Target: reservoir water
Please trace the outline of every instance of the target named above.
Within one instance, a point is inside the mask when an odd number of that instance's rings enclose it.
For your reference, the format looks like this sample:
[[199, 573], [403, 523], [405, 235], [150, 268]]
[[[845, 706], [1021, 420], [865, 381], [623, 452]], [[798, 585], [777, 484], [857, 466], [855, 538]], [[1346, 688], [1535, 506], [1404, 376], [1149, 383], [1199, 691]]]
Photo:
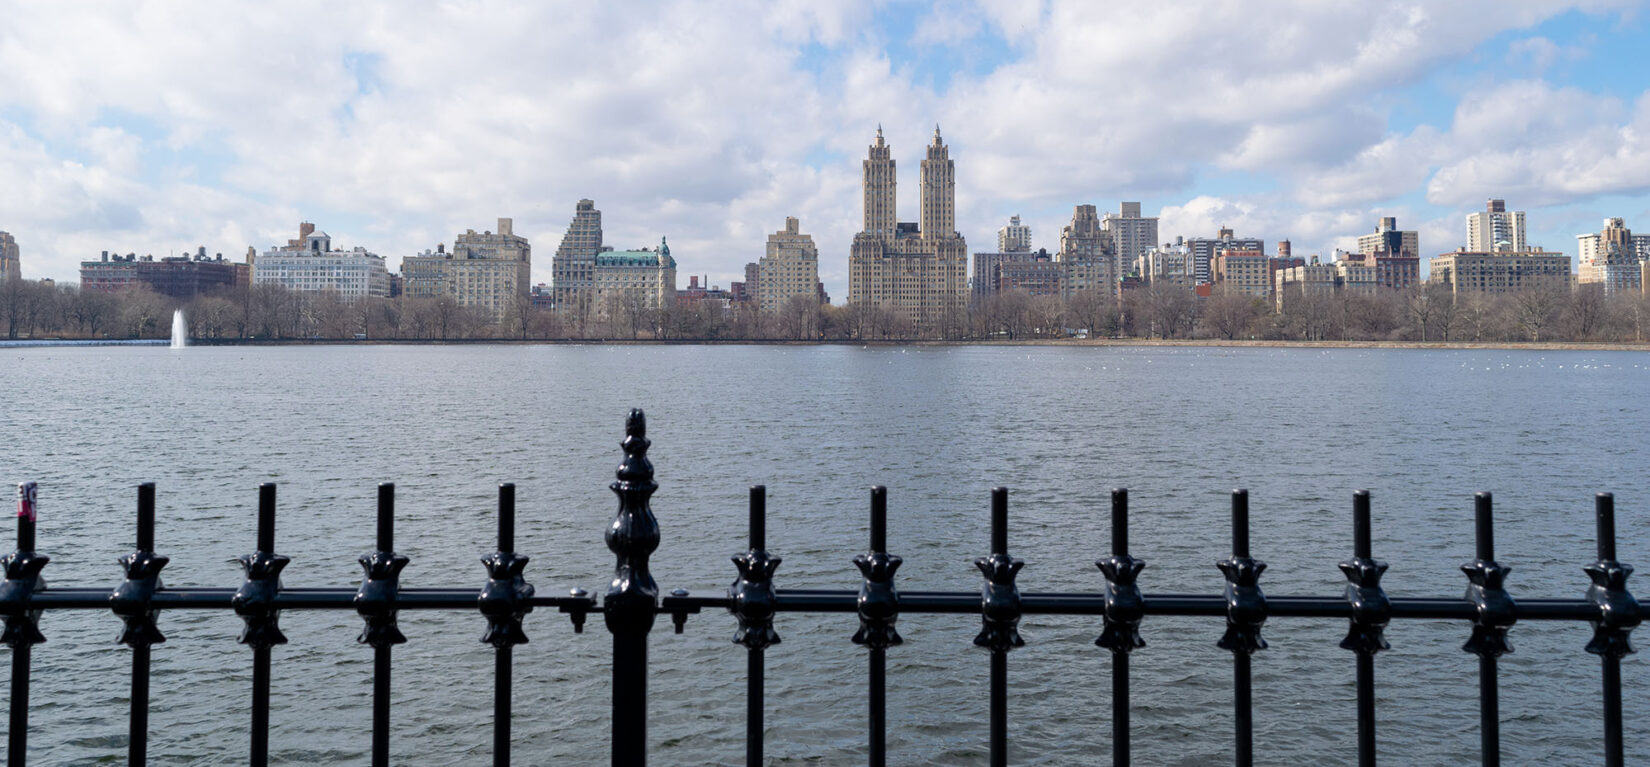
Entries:
[[[114, 586], [134, 541], [135, 484], [159, 484], [158, 544], [168, 585], [235, 586], [254, 537], [257, 483], [280, 483], [278, 551], [291, 557], [286, 586], [353, 586], [361, 576], [355, 557], [371, 548], [376, 482], [398, 483], [397, 549], [411, 558], [403, 586], [482, 585], [481, 555], [493, 550], [495, 484], [518, 483], [518, 551], [532, 557], [527, 578], [543, 593], [605, 590], [613, 562], [601, 536], [617, 505], [608, 488], [628, 407], [647, 410], [663, 540], [651, 567], [661, 589], [719, 593], [736, 574], [727, 557], [744, 547], [746, 487], [769, 486], [769, 549], [785, 558], [776, 578], [782, 588], [858, 588], [852, 557], [866, 546], [867, 486], [889, 486], [890, 551], [904, 557], [902, 589], [977, 590], [981, 579], [971, 560], [988, 552], [988, 489], [1010, 486], [1011, 553], [1026, 560], [1022, 591], [1101, 591], [1109, 487], [1131, 487], [1134, 555], [1145, 559], [1144, 591], [1218, 594], [1223, 582], [1213, 563], [1229, 553], [1228, 490], [1250, 488], [1254, 555], [1271, 565], [1260, 582], [1268, 594], [1338, 595], [1346, 584], [1335, 564], [1351, 555], [1351, 492], [1373, 491], [1375, 556], [1392, 565], [1384, 583], [1392, 596], [1460, 596], [1472, 550], [1472, 491], [1496, 492], [1497, 553], [1516, 597], [1579, 597], [1593, 552], [1592, 493], [1617, 493], [1621, 560], [1650, 565], [1650, 354], [1618, 352], [1036, 347], [586, 346], [106, 347], [0, 349], [0, 481], [38, 480], [46, 579], [54, 586]], [[492, 655], [478, 614], [403, 613], [395, 664], [394, 748], [397, 764], [477, 764], [490, 753]], [[150, 754], [154, 764], [244, 764], [251, 659], [231, 612], [162, 613], [167, 642], [154, 648]], [[371, 661], [354, 614], [287, 613], [281, 622], [292, 643], [275, 649], [271, 750], [276, 763], [367, 763]], [[1030, 616], [1021, 625], [1028, 645], [1009, 656], [1011, 762], [1023, 764], [1109, 764], [1109, 655], [1094, 645], [1099, 619]], [[1133, 664], [1135, 763], [1196, 766], [1229, 760], [1231, 665], [1218, 619], [1147, 618]], [[768, 660], [768, 753], [775, 764], [863, 762], [865, 651], [851, 643], [855, 617], [783, 615]], [[92, 765], [124, 758], [130, 651], [113, 644], [120, 622], [110, 613], [51, 611], [41, 623], [49, 642], [34, 649], [31, 762]], [[986, 654], [971, 645], [978, 617], [904, 615], [905, 644], [889, 651], [889, 752], [892, 763], [984, 764], [986, 747]], [[1274, 765], [1354, 762], [1353, 654], [1337, 648], [1345, 623], [1273, 618], [1255, 663], [1256, 760]], [[1462, 623], [1399, 621], [1376, 665], [1381, 756], [1387, 764], [1463, 764], [1477, 759], [1476, 659], [1459, 648], [1469, 632]], [[578, 636], [561, 614], [533, 612], [516, 656], [515, 754], [520, 765], [606, 762], [610, 641], [598, 617]], [[650, 749], [659, 765], [742, 761], [744, 651], [731, 643], [732, 616], [702, 613], [677, 637], [663, 619], [650, 639]], [[1509, 764], [1600, 762], [1599, 676], [1586, 625], [1520, 624], [1511, 631], [1516, 653], [1502, 660], [1503, 751]], [[1623, 661], [1627, 712], [1650, 710], [1645, 658]], [[1645, 720], [1627, 717], [1628, 762], [1650, 762]]]

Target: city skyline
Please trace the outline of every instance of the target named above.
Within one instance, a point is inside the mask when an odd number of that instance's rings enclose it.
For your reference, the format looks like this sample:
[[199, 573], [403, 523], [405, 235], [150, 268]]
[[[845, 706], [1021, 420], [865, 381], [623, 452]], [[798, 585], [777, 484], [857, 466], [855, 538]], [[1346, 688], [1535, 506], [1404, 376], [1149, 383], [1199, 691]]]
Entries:
[[[239, 11], [204, 5], [17, 6], [0, 41], [0, 59], [14, 87], [0, 90], [0, 171], [24, 181], [0, 199], [0, 228], [18, 238], [24, 276], [74, 281], [78, 264], [101, 252], [240, 252], [284, 242], [294, 220], [322, 222], [333, 236], [383, 255], [392, 266], [482, 222], [505, 216], [547, 256], [566, 230], [568, 207], [590, 197], [612, 217], [606, 240], [628, 248], [668, 237], [684, 269], [727, 287], [789, 215], [809, 223], [827, 293], [846, 296], [849, 243], [861, 224], [859, 158], [880, 122], [897, 157], [917, 157], [937, 121], [956, 160], [956, 230], [982, 252], [1012, 214], [1033, 228], [1033, 246], [1053, 249], [1074, 205], [1143, 201], [1143, 214], [1160, 218], [1159, 239], [1214, 236], [1221, 225], [1268, 242], [1291, 239], [1299, 256], [1351, 248], [1385, 216], [1419, 232], [1423, 259], [1466, 245], [1464, 221], [1493, 197], [1528, 215], [1529, 243], [1576, 257], [1575, 238], [1615, 216], [1644, 228], [1650, 220], [1650, 106], [1634, 40], [1643, 34], [1642, 2], [1532, 3], [1365, 8], [1272, 3], [1102, 19], [1079, 4], [760, 6], [742, 13], [665, 3], [651, 13], [581, 6], [483, 11], [358, 7]], [[468, 52], [457, 59], [413, 42], [439, 37]], [[907, 184], [896, 206], [918, 211], [916, 184]], [[551, 282], [549, 257], [533, 263], [532, 282]], [[1204, 40], [1189, 55], [1175, 40]]]

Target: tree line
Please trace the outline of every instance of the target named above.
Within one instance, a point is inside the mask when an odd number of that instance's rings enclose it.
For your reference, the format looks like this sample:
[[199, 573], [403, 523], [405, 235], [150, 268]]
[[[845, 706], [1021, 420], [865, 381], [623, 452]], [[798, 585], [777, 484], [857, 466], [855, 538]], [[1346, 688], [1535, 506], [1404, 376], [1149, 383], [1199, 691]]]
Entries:
[[617, 297], [598, 307], [588, 303], [559, 312], [533, 306], [527, 296], [519, 297], [498, 317], [446, 298], [371, 298], [347, 302], [334, 293], [294, 291], [277, 285], [242, 286], [179, 301], [138, 285], [111, 293], [18, 278], [0, 284], [0, 322], [7, 338], [161, 339], [169, 336], [174, 309], [184, 309], [191, 337], [205, 339], [460, 339], [843, 340], [1019, 340], [1066, 337], [1318, 341], [1530, 342], [1644, 342], [1650, 335], [1650, 298], [1643, 293], [1605, 295], [1597, 284], [1574, 288], [1539, 286], [1506, 295], [1452, 294], [1446, 285], [1431, 283], [1405, 290], [1288, 293], [1279, 303], [1217, 289], [1205, 299], [1185, 288], [1157, 283], [1125, 292], [1120, 300], [1097, 290], [1061, 298], [1008, 290], [978, 298], [918, 329], [890, 309], [862, 304], [835, 307], [798, 295], [776, 312], [761, 313], [750, 303], [726, 309], [717, 301], [685, 301], [657, 310]]

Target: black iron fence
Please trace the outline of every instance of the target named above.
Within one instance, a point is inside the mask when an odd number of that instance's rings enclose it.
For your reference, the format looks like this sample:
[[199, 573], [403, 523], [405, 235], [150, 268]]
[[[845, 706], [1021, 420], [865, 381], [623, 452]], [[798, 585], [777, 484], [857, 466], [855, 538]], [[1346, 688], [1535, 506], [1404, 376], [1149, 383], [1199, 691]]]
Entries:
[[0, 588], [3, 641], [12, 651], [7, 764], [26, 764], [31, 647], [46, 640], [37, 624], [47, 609], [109, 609], [125, 623], [118, 641], [132, 649], [128, 763], [146, 763], [151, 647], [166, 640], [157, 621], [163, 609], [233, 610], [246, 623], [238, 641], [251, 647], [254, 668], [249, 731], [251, 764], [268, 763], [271, 647], [287, 642], [278, 624], [283, 610], [355, 610], [365, 622], [358, 641], [374, 649], [372, 764], [390, 764], [392, 649], [406, 640], [396, 625], [403, 610], [478, 610], [488, 623], [481, 640], [495, 647], [493, 763], [510, 764], [512, 647], [527, 641], [522, 619], [537, 607], [566, 613], [578, 633], [591, 613], [600, 613], [613, 640], [611, 757], [615, 766], [645, 763], [647, 716], [647, 637], [659, 614], [669, 615], [678, 634], [691, 615], [707, 609], [729, 610], [738, 624], [732, 640], [747, 652], [746, 763], [763, 762], [764, 652], [781, 639], [773, 623], [781, 612], [856, 614], [860, 626], [851, 640], [867, 649], [868, 761], [886, 763], [885, 659], [889, 649], [902, 643], [896, 623], [902, 613], [980, 614], [982, 626], [973, 643], [989, 650], [988, 747], [992, 765], [1007, 763], [1007, 653], [1024, 644], [1017, 625], [1025, 614], [1085, 615], [1101, 619], [1097, 645], [1111, 653], [1114, 765], [1130, 764], [1130, 653], [1144, 646], [1139, 627], [1147, 616], [1224, 617], [1227, 629], [1217, 645], [1233, 653], [1234, 763], [1253, 764], [1250, 655], [1267, 647], [1261, 631], [1269, 617], [1343, 619], [1349, 626], [1340, 646], [1355, 654], [1358, 763], [1376, 764], [1375, 655], [1389, 646], [1382, 633], [1392, 619], [1448, 619], [1469, 622], [1472, 631], [1462, 649], [1479, 657], [1481, 763], [1500, 764], [1497, 658], [1511, 651], [1508, 632], [1520, 620], [1589, 621], [1594, 631], [1586, 650], [1602, 659], [1602, 756], [1606, 765], [1623, 765], [1620, 659], [1633, 651], [1628, 636], [1646, 614], [1625, 587], [1633, 568], [1616, 560], [1613, 497], [1596, 496], [1597, 560], [1584, 568], [1592, 582], [1585, 599], [1514, 599], [1504, 587], [1509, 568], [1495, 561], [1491, 496], [1476, 495], [1476, 557], [1461, 567], [1469, 581], [1464, 598], [1388, 598], [1379, 583], [1387, 565], [1372, 558], [1370, 496], [1365, 490], [1353, 495], [1353, 556], [1340, 564], [1349, 584], [1339, 596], [1265, 596], [1258, 582], [1267, 565], [1249, 556], [1248, 493], [1232, 493], [1232, 554], [1217, 564], [1228, 583], [1222, 595], [1143, 594], [1135, 583], [1146, 562], [1129, 554], [1128, 492], [1114, 489], [1111, 500], [1111, 554], [1096, 562], [1107, 584], [1101, 593], [1021, 593], [1014, 582], [1023, 562], [1008, 555], [1007, 489], [992, 490], [990, 554], [975, 561], [985, 577], [981, 592], [899, 591], [894, 580], [902, 559], [886, 551], [886, 489], [871, 488], [869, 550], [852, 560], [864, 577], [859, 591], [777, 589], [774, 575], [782, 559], [767, 550], [764, 487], [750, 488], [750, 548], [732, 558], [739, 574], [725, 594], [702, 596], [679, 590], [661, 598], [647, 564], [661, 537], [648, 501], [655, 490], [642, 411], [628, 417], [622, 459], [611, 487], [620, 503], [605, 540], [617, 558], [613, 579], [601, 602], [581, 590], [557, 597], [537, 595], [523, 574], [529, 558], [514, 552], [515, 486], [499, 486], [497, 550], [482, 559], [489, 577], [479, 591], [475, 587], [400, 588], [398, 576], [409, 560], [394, 549], [394, 485], [379, 485], [376, 550], [359, 558], [365, 577], [356, 588], [283, 588], [279, 577], [289, 558], [275, 553], [276, 486], [260, 485], [256, 551], [240, 557], [246, 576], [239, 588], [163, 588], [159, 576], [169, 559], [154, 550], [155, 487], [138, 487], [137, 550], [121, 559], [127, 578], [115, 588], [45, 588], [40, 574], [50, 559], [36, 551], [35, 488], [20, 485], [17, 550], [0, 560], [6, 573]]

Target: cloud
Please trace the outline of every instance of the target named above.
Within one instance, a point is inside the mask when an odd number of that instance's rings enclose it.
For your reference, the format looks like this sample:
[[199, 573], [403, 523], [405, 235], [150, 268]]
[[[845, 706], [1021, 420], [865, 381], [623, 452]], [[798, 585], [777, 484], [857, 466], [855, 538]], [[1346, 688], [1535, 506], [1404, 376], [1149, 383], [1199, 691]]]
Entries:
[[[397, 260], [505, 215], [536, 245], [535, 280], [548, 281], [550, 258], [579, 198], [591, 197], [604, 212], [609, 243], [647, 245], [668, 234], [683, 270], [726, 284], [761, 254], [765, 237], [796, 214], [820, 246], [827, 289], [843, 299], [848, 241], [859, 226], [859, 162], [878, 122], [884, 124], [903, 175], [901, 209], [914, 219], [919, 161], [935, 121], [942, 123], [959, 173], [959, 227], [983, 250], [1008, 212], [1022, 212], [1044, 235], [1055, 235], [1076, 203], [1127, 199], [1192, 200], [1164, 208], [1163, 235], [1203, 233], [1218, 222], [1313, 243], [1371, 227], [1377, 206], [1423, 187], [1438, 206], [1484, 198], [1486, 184], [1549, 200], [1644, 189], [1646, 110], [1573, 89], [1520, 80], [1468, 93], [1450, 125], [1390, 131], [1382, 97], [1400, 92], [1507, 31], [1524, 29], [1571, 8], [1610, 13], [1630, 3], [1536, 1], [1379, 4], [1282, 0], [1237, 4], [1211, 0], [1101, 12], [1088, 3], [993, 0], [923, 8], [910, 42], [940, 51], [937, 60], [982, 61], [969, 46], [1006, 45], [1000, 65], [955, 73], [941, 90], [889, 58], [880, 4], [741, 0], [712, 6], [669, 0], [645, 4], [329, 4], [315, 0], [270, 6], [159, 2], [12, 5], [0, 44], [0, 177], [25, 180], [22, 193], [0, 197], [0, 224], [23, 240], [28, 273], [74, 279], [76, 262], [105, 247], [143, 252], [199, 243], [232, 254], [286, 240], [300, 218]], [[1258, 175], [1275, 188], [1196, 195], [1210, 169]], [[1566, 41], [1530, 36], [1513, 52], [1538, 64]], [[818, 153], [843, 159], [815, 168], [806, 158]]]

